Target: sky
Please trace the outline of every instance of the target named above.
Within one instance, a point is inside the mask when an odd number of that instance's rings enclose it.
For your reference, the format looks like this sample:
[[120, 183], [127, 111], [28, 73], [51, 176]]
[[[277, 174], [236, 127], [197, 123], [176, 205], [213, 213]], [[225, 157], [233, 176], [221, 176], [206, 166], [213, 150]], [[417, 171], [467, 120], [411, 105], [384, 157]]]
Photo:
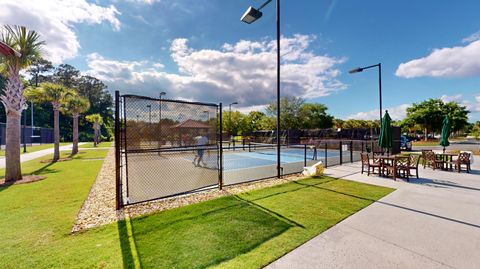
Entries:
[[[241, 22], [240, 18], [248, 6], [259, 7], [264, 1], [252, 0], [111, 0], [104, 1], [60, 0], [0, 0], [0, 24], [23, 25], [40, 33], [46, 44], [44, 51], [45, 57], [56, 64], [67, 63], [77, 67], [84, 74], [92, 75], [104, 81], [111, 91], [157, 97], [162, 90], [167, 93], [166, 98], [225, 104], [238, 101], [237, 109], [244, 112], [264, 109], [267, 104], [276, 101], [276, 31], [275, 0], [264, 8], [262, 18], [250, 25]], [[343, 0], [281, 0], [281, 94], [306, 98], [307, 102], [322, 103], [327, 105], [331, 114], [338, 118], [375, 119], [379, 118], [378, 71], [373, 68], [360, 73], [348, 74], [350, 69], [382, 63], [383, 106], [395, 120], [403, 119], [407, 107], [429, 98], [440, 98], [445, 101], [455, 101], [469, 108], [471, 121], [480, 120], [480, 22], [478, 15], [480, 1], [472, 0], [457, 1], [445, 0], [389, 0], [351, 1]]]

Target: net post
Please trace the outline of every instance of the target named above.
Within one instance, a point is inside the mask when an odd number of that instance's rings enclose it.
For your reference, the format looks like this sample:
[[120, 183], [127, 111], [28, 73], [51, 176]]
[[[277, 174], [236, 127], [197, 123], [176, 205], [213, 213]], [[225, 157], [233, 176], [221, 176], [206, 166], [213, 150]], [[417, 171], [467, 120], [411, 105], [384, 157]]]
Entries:
[[116, 210], [119, 210], [121, 208], [120, 197], [121, 194], [120, 189], [120, 172], [121, 174], [120, 167], [120, 138], [119, 127], [120, 129], [119, 117], [120, 113], [119, 112], [119, 91], [115, 91], [115, 126], [114, 136], [115, 142], [115, 169], [116, 199], [115, 197]]
[[340, 139], [339, 143], [339, 147], [340, 157], [339, 155], [340, 159], [339, 159], [340, 161], [340, 165], [344, 164], [343, 163], [343, 157], [342, 146], [342, 142]]
[[307, 146], [308, 145], [304, 144], [304, 167], [308, 166], [307, 165]]
[[223, 128], [222, 113], [223, 115], [222, 103], [219, 103], [219, 130], [217, 136], [219, 139], [217, 137], [217, 142], [219, 145], [219, 190], [223, 190], [223, 173], [224, 169], [223, 168]]
[[327, 142], [325, 142], [324, 149], [324, 156], [325, 164], [325, 168], [327, 168], [327, 164], [328, 156], [327, 152], [328, 148], [327, 146]]
[[353, 163], [353, 142], [351, 139], [350, 144], [350, 162]]

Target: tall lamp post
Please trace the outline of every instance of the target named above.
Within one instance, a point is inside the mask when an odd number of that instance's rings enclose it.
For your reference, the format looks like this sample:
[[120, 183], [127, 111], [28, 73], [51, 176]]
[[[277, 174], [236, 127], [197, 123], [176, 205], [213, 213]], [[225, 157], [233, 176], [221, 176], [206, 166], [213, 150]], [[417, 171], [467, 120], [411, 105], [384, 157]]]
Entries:
[[[280, 125], [280, 0], [276, 0], [276, 16], [277, 54], [277, 124], [276, 128], [277, 138], [277, 177], [280, 178], [281, 176], [281, 162], [280, 158], [281, 156]], [[273, 1], [271, 0], [267, 0], [257, 9], [250, 6], [241, 18], [241, 21], [250, 24], [261, 18], [262, 14], [263, 14], [260, 10]]]
[[[160, 150], [162, 143], [162, 137], [161, 120], [162, 102], [162, 96], [166, 95], [166, 92], [163, 92], [163, 91], [159, 93], [159, 134], [160, 136], [158, 140], [158, 147]], [[159, 154], [160, 156], [160, 152], [159, 150]]]
[[362, 72], [363, 70], [372, 68], [377, 67], [378, 67], [378, 74], [379, 92], [379, 107], [380, 111], [379, 113], [380, 125], [381, 127], [382, 117], [382, 91], [381, 72], [381, 63], [379, 63], [377, 64], [365, 67], [358, 67], [349, 71], [350, 74]]
[[151, 119], [151, 105], [150, 105], [145, 106], [149, 109], [149, 124], [150, 126], [152, 122]]
[[228, 131], [230, 138], [231, 138], [233, 143], [234, 143], [234, 139], [232, 139], [231, 135], [232, 137], [231, 131], [232, 127], [231, 114], [232, 113], [231, 110], [232, 105], [236, 105], [239, 103], [237, 102], [232, 102], [234, 103], [230, 103], [229, 106], [229, 120], [228, 118], [229, 126], [229, 133]]

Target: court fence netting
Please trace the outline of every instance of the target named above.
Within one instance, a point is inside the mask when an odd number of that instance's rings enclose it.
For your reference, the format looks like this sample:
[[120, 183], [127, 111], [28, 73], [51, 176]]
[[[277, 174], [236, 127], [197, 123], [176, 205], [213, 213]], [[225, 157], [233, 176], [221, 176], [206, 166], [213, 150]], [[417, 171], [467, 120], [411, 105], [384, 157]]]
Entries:
[[[194, 192], [270, 178], [277, 177], [277, 146], [275, 131], [264, 131], [265, 135], [247, 135], [240, 141], [224, 139], [225, 135], [222, 131], [222, 104], [205, 103], [165, 99], [126, 94], [122, 95], [116, 90], [115, 95], [115, 151], [116, 173], [116, 209], [128, 205], [181, 195]], [[368, 140], [355, 137], [339, 139], [312, 135], [308, 137], [291, 139], [291, 132], [282, 131], [279, 136], [281, 140], [280, 171], [282, 176], [300, 173], [307, 167], [321, 161], [326, 167], [360, 160], [360, 152], [369, 151], [378, 151], [377, 142], [371, 134]]]

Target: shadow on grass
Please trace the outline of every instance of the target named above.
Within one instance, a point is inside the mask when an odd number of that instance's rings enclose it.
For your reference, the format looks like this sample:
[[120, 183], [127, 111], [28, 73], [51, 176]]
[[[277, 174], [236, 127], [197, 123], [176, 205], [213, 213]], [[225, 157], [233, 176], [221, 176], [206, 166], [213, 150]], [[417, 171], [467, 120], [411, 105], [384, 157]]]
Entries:
[[[319, 186], [315, 185], [310, 185], [310, 186], [327, 191], [333, 192], [338, 194], [345, 195], [350, 197], [364, 200], [372, 203], [376, 203], [391, 207], [392, 207], [408, 211], [421, 214], [423, 215], [432, 217], [443, 220], [453, 222], [480, 229], [480, 225], [475, 224], [456, 219], [451, 218], [416, 209], [404, 206], [394, 204], [390, 203], [359, 196], [348, 193], [342, 192]], [[303, 185], [302, 183], [296, 181], [295, 183], [298, 184]]]
[[28, 174], [33, 175], [38, 175], [47, 174], [56, 173], [60, 172], [60, 170], [54, 169], [52, 169], [48, 168], [57, 162], [48, 162], [50, 163], [46, 163], [45, 165], [38, 169]]
[[[301, 225], [276, 213], [238, 197], [230, 196], [199, 204], [162, 212], [152, 215], [118, 222], [118, 228], [122, 253], [124, 268], [204, 268], [222, 263], [243, 254], [276, 237], [293, 227]], [[215, 209], [210, 211], [208, 204]], [[224, 204], [229, 205], [214, 208]]]

